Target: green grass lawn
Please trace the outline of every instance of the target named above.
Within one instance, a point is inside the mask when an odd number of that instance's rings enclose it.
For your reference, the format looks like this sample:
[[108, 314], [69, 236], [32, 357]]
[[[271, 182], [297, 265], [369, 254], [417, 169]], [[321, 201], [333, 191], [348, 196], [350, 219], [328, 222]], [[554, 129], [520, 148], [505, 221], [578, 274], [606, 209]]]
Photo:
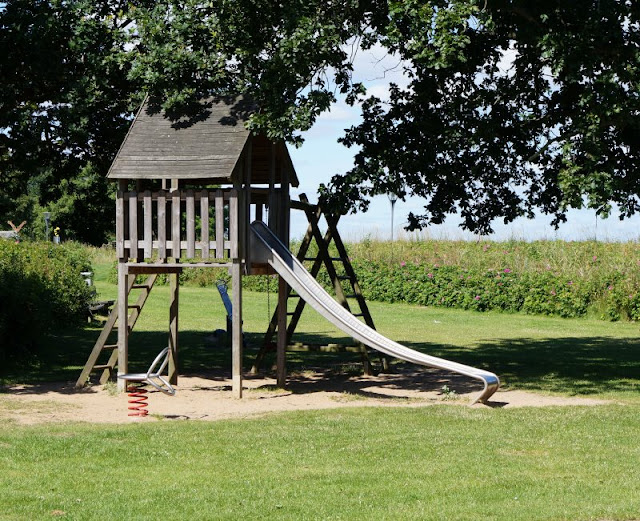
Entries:
[[[497, 372], [507, 388], [612, 399], [615, 403], [600, 406], [507, 409], [471, 408], [455, 405], [400, 409], [379, 408], [283, 413], [254, 419], [213, 422], [161, 422], [120, 425], [55, 425], [24, 427], [4, 422], [0, 427], [0, 520], [67, 519], [280, 519], [633, 520], [640, 519], [640, 399], [638, 395], [640, 376], [639, 328], [637, 324], [456, 311], [371, 303], [372, 314], [380, 332], [410, 347]], [[216, 369], [230, 370], [229, 349], [213, 349], [207, 337], [213, 329], [224, 328], [224, 312], [216, 289], [188, 287], [180, 288], [181, 368], [187, 374]], [[100, 330], [96, 327], [62, 329], [50, 337], [55, 356], [42, 365], [8, 376], [11, 381], [46, 379], [75, 380]], [[142, 364], [166, 343], [168, 287], [155, 287], [130, 343], [132, 362]], [[245, 292], [244, 326], [248, 339], [245, 367], [249, 367], [276, 300], [274, 295]], [[300, 324], [302, 342], [349, 342], [339, 332], [309, 309]], [[359, 361], [354, 354], [290, 353], [289, 368], [338, 367]], [[99, 280], [97, 284], [102, 298], [114, 298], [115, 287]]]

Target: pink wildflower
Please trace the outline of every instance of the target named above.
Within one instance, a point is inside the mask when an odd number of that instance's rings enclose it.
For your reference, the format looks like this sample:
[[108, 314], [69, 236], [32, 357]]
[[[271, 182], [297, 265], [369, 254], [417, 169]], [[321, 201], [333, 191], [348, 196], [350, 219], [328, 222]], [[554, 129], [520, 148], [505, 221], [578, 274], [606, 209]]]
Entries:
[[573, 281], [569, 281], [568, 284], [569, 285], [573, 285]]
[[555, 296], [557, 294], [555, 290], [551, 290], [550, 294]]
[[400, 261], [400, 266], [402, 267], [406, 266], [406, 262], [402, 261], [401, 263]]
[[597, 257], [595, 254], [592, 259], [594, 263], [597, 259]]
[[431, 279], [432, 277], [433, 279], [433, 275], [432, 273], [428, 273], [427, 276], [427, 277]]
[[476, 295], [475, 298], [476, 301], [479, 301], [481, 297], [478, 295]]
[[506, 273], [510, 273], [512, 271], [508, 268], [507, 268], [503, 270], [505, 274]]
[[607, 289], [610, 291], [613, 290], [613, 286], [611, 285], [609, 285]]

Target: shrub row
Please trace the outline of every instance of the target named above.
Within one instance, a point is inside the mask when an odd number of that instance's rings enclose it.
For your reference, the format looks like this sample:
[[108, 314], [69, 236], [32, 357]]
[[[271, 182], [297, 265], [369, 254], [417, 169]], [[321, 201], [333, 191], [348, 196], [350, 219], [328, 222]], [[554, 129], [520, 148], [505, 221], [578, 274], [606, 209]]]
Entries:
[[[469, 309], [480, 311], [495, 310], [566, 317], [579, 317], [589, 313], [606, 320], [640, 320], [640, 282], [633, 268], [611, 271], [600, 268], [588, 276], [555, 271], [548, 267], [541, 269], [486, 268], [482, 267], [471, 268], [447, 265], [441, 266], [424, 262], [392, 263], [359, 258], [351, 260], [364, 295], [369, 300], [384, 302], [402, 302], [419, 305]], [[218, 280], [230, 281], [225, 269], [196, 269], [183, 270], [180, 283], [213, 287]], [[277, 292], [277, 280], [272, 277], [244, 277], [243, 286], [247, 290]], [[331, 292], [333, 287], [324, 269], [317, 280]], [[111, 279], [116, 281], [114, 268]], [[346, 293], [351, 293], [350, 288], [345, 288]]]
[[385, 302], [403, 302], [420, 305], [448, 307], [482, 311], [493, 310], [572, 317], [584, 316], [589, 312], [596, 312], [602, 318], [612, 320], [623, 319], [640, 320], [640, 293], [635, 285], [625, 278], [624, 273], [612, 273], [599, 280], [587, 279], [575, 279], [551, 271], [518, 273], [508, 268], [484, 270], [467, 269], [454, 266], [427, 265], [418, 263], [390, 265], [382, 262], [354, 260], [353, 264], [365, 297], [371, 300]]
[[94, 295], [93, 289], [87, 286], [80, 272], [90, 269], [90, 262], [87, 250], [80, 245], [72, 243], [61, 245], [55, 245], [48, 243], [15, 243], [11, 241], [0, 240], [0, 362], [13, 363], [25, 361], [36, 354], [42, 340], [42, 334], [58, 324], [66, 324], [85, 316], [87, 307]]

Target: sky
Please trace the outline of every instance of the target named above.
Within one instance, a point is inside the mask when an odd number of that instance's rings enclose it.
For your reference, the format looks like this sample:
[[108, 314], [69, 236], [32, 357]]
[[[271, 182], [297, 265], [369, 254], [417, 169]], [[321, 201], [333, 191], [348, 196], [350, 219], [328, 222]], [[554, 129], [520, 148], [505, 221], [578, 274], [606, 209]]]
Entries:
[[[346, 129], [360, 121], [358, 108], [349, 106], [340, 98], [330, 111], [321, 115], [313, 128], [303, 134], [305, 141], [301, 148], [288, 147], [301, 185], [292, 191], [292, 196], [296, 197], [305, 192], [311, 202], [317, 202], [317, 190], [320, 183], [328, 183], [334, 174], [347, 172], [353, 164], [354, 149], [348, 149], [337, 142]], [[557, 231], [550, 224], [552, 217], [541, 215], [532, 220], [521, 218], [508, 225], [494, 222], [494, 234], [482, 238], [497, 241], [516, 240], [566, 240], [633, 241], [640, 240], [640, 215], [620, 222], [615, 211], [608, 219], [597, 218], [593, 210], [569, 210], [566, 221]], [[398, 59], [385, 53], [381, 48], [375, 48], [370, 52], [358, 52], [354, 64], [354, 81], [363, 81], [369, 92], [385, 100], [390, 80], [402, 86], [408, 83]], [[358, 241], [365, 238], [387, 240], [391, 238], [391, 202], [383, 195], [374, 197], [367, 213], [349, 214], [341, 218], [339, 228], [342, 238], [349, 241]], [[409, 198], [405, 201], [397, 200], [394, 210], [394, 238], [421, 238], [478, 240], [478, 236], [463, 230], [459, 226], [461, 220], [452, 214], [442, 225], [432, 226], [420, 232], [407, 233], [404, 229], [409, 212], [421, 213], [423, 206], [419, 198]], [[307, 229], [303, 219], [292, 219], [291, 233], [293, 238], [301, 238]], [[509, 65], [510, 58], [507, 51], [504, 59], [506, 69]]]

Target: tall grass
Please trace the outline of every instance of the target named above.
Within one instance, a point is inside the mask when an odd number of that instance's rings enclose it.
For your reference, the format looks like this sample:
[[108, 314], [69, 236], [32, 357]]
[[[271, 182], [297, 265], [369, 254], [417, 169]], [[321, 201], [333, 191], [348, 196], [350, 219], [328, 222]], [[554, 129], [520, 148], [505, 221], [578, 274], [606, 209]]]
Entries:
[[637, 280], [640, 272], [640, 243], [635, 242], [619, 243], [608, 243], [593, 241], [570, 242], [560, 241], [510, 241], [504, 242], [482, 241], [415, 240], [383, 241], [367, 239], [360, 242], [348, 244], [348, 250], [351, 257], [357, 259], [387, 263], [417, 263], [444, 266], [456, 266], [464, 269], [487, 270], [510, 269], [521, 273], [530, 272], [554, 272], [581, 279], [598, 278], [607, 273], [616, 272], [623, 273]]

